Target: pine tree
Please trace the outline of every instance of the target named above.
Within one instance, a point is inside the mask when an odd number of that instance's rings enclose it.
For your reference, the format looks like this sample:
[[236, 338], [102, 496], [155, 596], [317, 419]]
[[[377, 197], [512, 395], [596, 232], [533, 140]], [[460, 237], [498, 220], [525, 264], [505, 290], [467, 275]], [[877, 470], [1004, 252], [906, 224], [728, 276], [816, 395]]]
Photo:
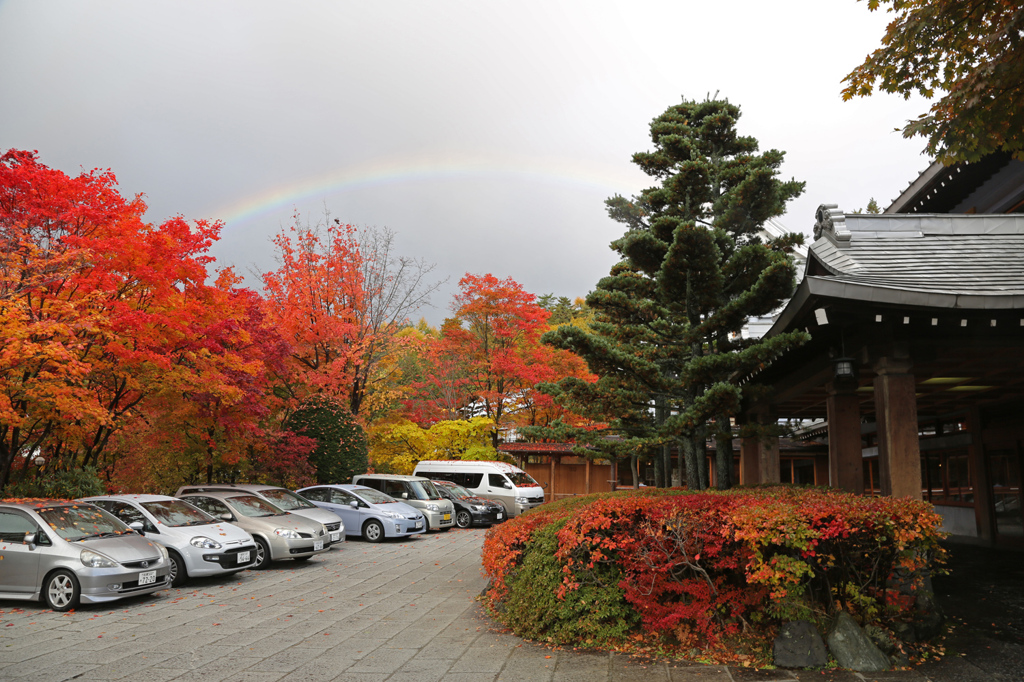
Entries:
[[708, 487], [704, 452], [709, 426], [713, 426], [719, 439], [716, 475], [719, 487], [730, 487], [733, 462], [730, 419], [740, 411], [742, 394], [736, 379], [807, 338], [802, 331], [757, 341], [738, 337], [748, 317], [770, 313], [792, 292], [795, 272], [789, 252], [803, 237], [794, 233], [765, 244], [758, 235], [767, 219], [783, 214], [786, 202], [802, 193], [804, 183], [777, 179], [784, 154], [774, 149], [759, 154], [757, 140], [736, 134], [740, 109], [726, 100], [710, 99], [674, 105], [650, 124], [654, 151], [635, 153], [632, 161], [659, 183], [629, 200], [617, 195], [606, 202], [610, 217], [626, 226], [627, 232], [611, 245], [623, 258], [586, 301], [598, 313], [592, 334], [563, 326], [546, 336], [548, 342], [581, 355], [601, 379], [589, 388], [568, 381], [546, 388], [561, 401], [589, 404], [594, 409], [619, 408], [608, 421], [611, 428], [622, 429], [646, 448], [658, 450], [655, 463], [657, 485], [671, 484], [670, 446], [675, 445], [685, 453], [687, 485], [693, 489]]

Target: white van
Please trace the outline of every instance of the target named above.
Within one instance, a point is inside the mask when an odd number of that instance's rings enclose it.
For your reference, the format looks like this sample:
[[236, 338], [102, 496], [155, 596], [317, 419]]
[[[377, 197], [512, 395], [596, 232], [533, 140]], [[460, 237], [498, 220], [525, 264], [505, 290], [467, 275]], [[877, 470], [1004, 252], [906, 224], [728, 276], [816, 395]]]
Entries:
[[544, 492], [538, 483], [529, 475], [517, 467], [503, 462], [488, 461], [436, 460], [427, 460], [417, 463], [413, 475], [433, 479], [448, 480], [464, 487], [475, 495], [497, 501], [504, 505], [509, 517], [513, 517], [544, 503]]

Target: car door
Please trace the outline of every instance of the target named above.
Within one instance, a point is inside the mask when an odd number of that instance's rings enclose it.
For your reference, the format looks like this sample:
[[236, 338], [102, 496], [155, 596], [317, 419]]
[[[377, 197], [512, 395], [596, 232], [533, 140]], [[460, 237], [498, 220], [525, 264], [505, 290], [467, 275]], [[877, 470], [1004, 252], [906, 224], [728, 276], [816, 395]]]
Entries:
[[511, 482], [503, 474], [497, 473], [491, 473], [486, 475], [486, 492], [485, 497], [502, 503], [511, 517], [515, 514], [515, 489]]
[[38, 544], [31, 546], [25, 543], [26, 534], [36, 533], [38, 541], [48, 542], [48, 538], [32, 519], [17, 510], [6, 509], [0, 511], [0, 556], [4, 562], [0, 566], [0, 592], [14, 593], [20, 595], [33, 593], [38, 589], [39, 571], [43, 547]]
[[143, 531], [146, 533], [158, 534], [159, 531], [149, 518], [140, 510], [133, 505], [125, 502], [115, 501], [107, 501], [103, 508], [114, 515], [126, 525], [130, 525], [135, 522], [139, 522], [143, 524]]
[[[365, 514], [360, 513], [365, 505], [353, 495], [344, 490], [330, 489], [330, 495], [329, 510], [341, 516], [347, 535], [361, 535], [362, 523]], [[354, 508], [350, 505], [355, 501], [361, 508]]]

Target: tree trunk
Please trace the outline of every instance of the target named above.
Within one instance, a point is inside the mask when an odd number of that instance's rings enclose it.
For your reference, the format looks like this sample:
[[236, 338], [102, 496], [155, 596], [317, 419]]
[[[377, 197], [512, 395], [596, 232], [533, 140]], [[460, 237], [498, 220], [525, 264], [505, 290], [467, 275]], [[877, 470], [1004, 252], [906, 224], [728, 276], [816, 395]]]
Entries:
[[732, 487], [733, 460], [732, 435], [731, 423], [728, 416], [720, 415], [716, 424], [716, 479], [718, 489], [724, 490]]
[[699, 489], [704, 490], [709, 487], [706, 445], [707, 431], [707, 427], [705, 423], [695, 429], [694, 438], [694, 443], [695, 459], [698, 467], [699, 481]]
[[633, 480], [633, 489], [639, 489], [639, 470], [638, 455], [632, 453], [630, 463], [631, 472]]
[[695, 442], [694, 436], [688, 436], [680, 439], [684, 454], [686, 471], [687, 487], [690, 490], [700, 490], [699, 469], [697, 465]]

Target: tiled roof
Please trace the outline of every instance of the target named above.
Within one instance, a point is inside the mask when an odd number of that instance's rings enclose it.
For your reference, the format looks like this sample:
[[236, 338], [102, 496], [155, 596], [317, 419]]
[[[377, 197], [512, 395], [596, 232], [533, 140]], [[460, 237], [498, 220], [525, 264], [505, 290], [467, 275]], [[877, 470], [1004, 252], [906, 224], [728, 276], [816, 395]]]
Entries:
[[526, 452], [549, 453], [553, 452], [558, 453], [572, 453], [573, 449], [576, 445], [572, 443], [503, 443], [498, 446], [498, 450], [502, 452]]
[[[829, 206], [819, 208], [815, 233], [818, 238], [811, 246], [806, 280], [831, 283], [833, 293], [838, 285], [847, 285], [841, 297], [874, 300], [881, 294], [871, 294], [871, 288], [957, 296], [1024, 297], [1024, 215], [846, 215]], [[922, 299], [922, 305], [937, 305]], [[981, 307], [1017, 307], [982, 305]]]

